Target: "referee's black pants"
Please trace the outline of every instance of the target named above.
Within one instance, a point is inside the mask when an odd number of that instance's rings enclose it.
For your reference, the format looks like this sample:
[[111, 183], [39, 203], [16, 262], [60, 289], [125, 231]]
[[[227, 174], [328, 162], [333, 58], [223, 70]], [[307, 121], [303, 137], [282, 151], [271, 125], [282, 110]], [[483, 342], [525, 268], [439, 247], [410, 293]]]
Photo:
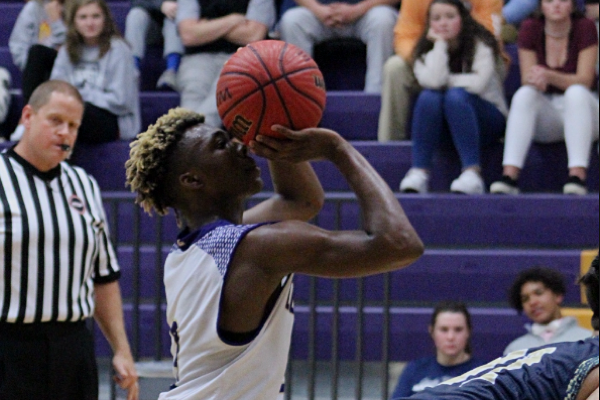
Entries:
[[98, 400], [98, 375], [92, 335], [84, 322], [76, 323], [56, 323], [20, 324], [0, 323], [0, 400]]

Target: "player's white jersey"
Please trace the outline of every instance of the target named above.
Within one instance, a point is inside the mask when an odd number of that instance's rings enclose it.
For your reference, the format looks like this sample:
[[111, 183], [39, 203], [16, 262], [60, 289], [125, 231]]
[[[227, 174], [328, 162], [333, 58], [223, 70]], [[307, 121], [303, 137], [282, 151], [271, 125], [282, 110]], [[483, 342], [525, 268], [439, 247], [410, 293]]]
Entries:
[[253, 340], [245, 345], [232, 345], [225, 342], [220, 336], [217, 329], [221, 296], [228, 267], [238, 244], [246, 234], [259, 225], [233, 225], [228, 222], [220, 221], [206, 226], [180, 239], [167, 258], [164, 275], [167, 303], [167, 317], [172, 339], [171, 351], [173, 355], [176, 383], [173, 389], [160, 395], [159, 400], [185, 399], [192, 400], [271, 400], [282, 399], [283, 385], [293, 325], [292, 292], [292, 275], [282, 281], [282, 291], [271, 313]]

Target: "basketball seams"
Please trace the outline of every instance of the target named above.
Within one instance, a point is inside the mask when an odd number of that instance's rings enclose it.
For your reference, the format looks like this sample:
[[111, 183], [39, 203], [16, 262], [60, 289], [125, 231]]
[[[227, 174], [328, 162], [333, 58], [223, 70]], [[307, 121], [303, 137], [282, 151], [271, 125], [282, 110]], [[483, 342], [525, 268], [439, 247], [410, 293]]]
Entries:
[[[270, 79], [269, 83], [261, 87], [265, 87], [269, 85], [273, 85], [283, 109], [284, 109], [289, 125], [292, 129], [296, 129], [295, 128], [293, 121], [278, 87], [274, 83], [274, 79], [272, 75], [261, 56], [255, 48], [250, 45], [248, 47], [251, 52], [256, 57], [260, 64], [266, 72]], [[282, 56], [285, 52], [288, 46], [285, 42], [280, 51], [279, 58], [281, 61]], [[262, 117], [258, 125], [258, 126], [262, 126]]]
[[[282, 42], [265, 40], [248, 45], [232, 57], [221, 72], [217, 93], [218, 109], [225, 126], [235, 130], [239, 135], [243, 135], [245, 144], [272, 124], [286, 125], [295, 130], [318, 125], [325, 108], [326, 95], [321, 72], [312, 58], [293, 45]], [[264, 134], [279, 137], [276, 133], [263, 132]]]
[[[244, 76], [251, 79], [257, 85], [257, 89], [251, 92], [243, 98], [237, 100], [237, 102], [231, 106], [225, 111], [221, 117], [222, 120], [225, 120], [227, 116], [236, 106], [249, 97], [253, 95], [259, 91], [261, 92], [263, 107], [261, 107], [261, 111], [259, 119], [259, 123], [255, 125], [254, 130], [255, 131], [250, 140], [254, 139], [256, 136], [256, 132], [260, 126], [260, 123], [262, 123], [262, 120], [266, 111], [266, 97], [265, 93], [264, 88], [257, 79], [253, 76], [249, 74], [245, 73], [238, 73], [238, 75]], [[226, 73], [224, 75], [235, 74], [233, 73]]]
[[[285, 72], [284, 59], [283, 55], [286, 53], [283, 50], [281, 55], [280, 53], [279, 64], [281, 77], [286, 81], [288, 85], [298, 93], [302, 95], [308, 99], [313, 102], [323, 113], [324, 109], [319, 103], [316, 99], [310, 96], [306, 93], [302, 91], [295, 86], [288, 77], [289, 75]], [[287, 43], [285, 43], [283, 49], [287, 49]]]

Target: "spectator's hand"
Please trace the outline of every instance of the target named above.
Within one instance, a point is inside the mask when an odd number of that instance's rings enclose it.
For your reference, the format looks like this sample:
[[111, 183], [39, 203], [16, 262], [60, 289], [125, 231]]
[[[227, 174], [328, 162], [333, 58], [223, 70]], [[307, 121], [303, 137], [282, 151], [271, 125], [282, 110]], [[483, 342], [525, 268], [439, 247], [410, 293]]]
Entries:
[[339, 3], [334, 3], [330, 5], [333, 12], [333, 18], [335, 22], [335, 27], [342, 27], [340, 26], [351, 24], [363, 16], [363, 12], [362, 11], [357, 4]]
[[335, 21], [333, 18], [333, 12], [331, 6], [329, 5], [318, 4], [315, 9], [312, 10], [315, 15], [319, 21], [323, 24], [328, 27], [332, 27], [335, 25]]
[[123, 389], [127, 391], [127, 400], [139, 400], [139, 392], [138, 377], [134, 362], [131, 354], [115, 353], [112, 362], [117, 375], [114, 378], [115, 382]]
[[61, 5], [57, 0], [53, 0], [47, 3], [46, 3], [44, 7], [47, 14], [51, 22], [54, 22], [59, 20], [62, 19], [63, 7], [62, 3]]
[[296, 163], [305, 161], [329, 159], [334, 153], [336, 148], [344, 141], [339, 134], [331, 130], [320, 128], [311, 128], [298, 131], [294, 131], [279, 125], [274, 125], [274, 130], [286, 137], [286, 139], [279, 139], [263, 135], [257, 135], [256, 140], [252, 140], [249, 145], [251, 152], [257, 155], [273, 161], [282, 161]]
[[547, 69], [539, 65], [537, 65], [532, 67], [529, 71], [526, 76], [526, 82], [531, 85], [535, 87], [539, 90], [543, 92], [547, 91], [548, 82]]
[[441, 35], [434, 31], [433, 28], [430, 27], [427, 34], [427, 39], [428, 39], [433, 42], [439, 41], [440, 40], [445, 40], [445, 38]]
[[168, 18], [172, 20], [176, 19], [177, 7], [177, 2], [175, 1], [163, 1], [162, 5], [161, 6], [161, 12]]

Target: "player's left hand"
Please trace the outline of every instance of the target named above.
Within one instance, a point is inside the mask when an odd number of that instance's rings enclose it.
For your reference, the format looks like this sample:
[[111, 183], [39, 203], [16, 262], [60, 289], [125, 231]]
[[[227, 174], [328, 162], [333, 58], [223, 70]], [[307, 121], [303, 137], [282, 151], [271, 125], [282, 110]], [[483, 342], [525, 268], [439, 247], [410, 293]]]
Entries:
[[279, 125], [274, 125], [272, 129], [286, 138], [282, 139], [276, 138], [264, 135], [259, 135], [249, 143], [250, 151], [257, 155], [268, 159], [272, 161], [282, 161], [296, 163], [305, 161], [329, 159], [339, 144], [344, 141], [338, 133], [331, 130], [320, 128], [310, 128], [299, 131], [294, 131]]
[[138, 376], [133, 359], [129, 353], [129, 355], [125, 354], [115, 353], [112, 361], [116, 374], [114, 378], [115, 382], [123, 389], [127, 391], [127, 400], [139, 400], [139, 393]]

